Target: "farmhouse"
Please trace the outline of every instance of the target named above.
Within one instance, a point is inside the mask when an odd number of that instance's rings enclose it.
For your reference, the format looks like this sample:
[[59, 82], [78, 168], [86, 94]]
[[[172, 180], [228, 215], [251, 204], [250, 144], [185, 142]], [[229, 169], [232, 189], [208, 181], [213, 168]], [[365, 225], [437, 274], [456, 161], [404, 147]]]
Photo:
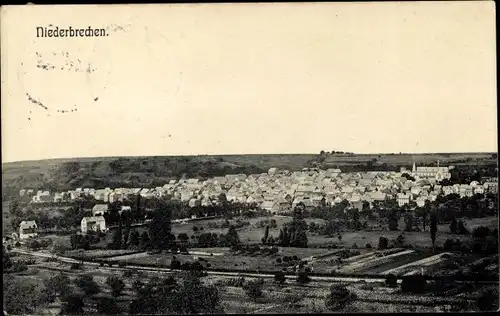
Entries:
[[410, 200], [410, 195], [408, 194], [398, 193], [397, 196], [397, 200], [398, 204], [400, 207], [406, 204], [409, 204]]
[[37, 236], [37, 225], [35, 221], [23, 221], [20, 223], [19, 232], [19, 238], [21, 239], [25, 239], [32, 238]]
[[104, 215], [107, 211], [108, 213], [108, 205], [106, 204], [96, 204], [92, 209], [92, 214], [93, 216], [100, 215]]
[[84, 217], [81, 221], [81, 232], [85, 234], [89, 231], [97, 231], [95, 232], [102, 231], [106, 231], [106, 227], [105, 220], [103, 216], [93, 216], [91, 217]]

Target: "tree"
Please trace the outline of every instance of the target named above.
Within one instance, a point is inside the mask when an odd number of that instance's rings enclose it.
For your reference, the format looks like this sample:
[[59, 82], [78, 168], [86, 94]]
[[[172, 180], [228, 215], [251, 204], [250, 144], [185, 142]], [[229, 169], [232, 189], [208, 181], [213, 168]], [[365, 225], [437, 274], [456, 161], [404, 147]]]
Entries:
[[262, 286], [263, 284], [263, 279], [255, 279], [257, 280], [252, 280], [248, 281], [243, 285], [243, 289], [247, 296], [248, 296], [253, 299], [256, 299], [263, 296]]
[[388, 226], [390, 231], [394, 231], [398, 230], [398, 220], [395, 212], [391, 211], [388, 216]]
[[120, 221], [119, 227], [116, 230], [113, 235], [112, 242], [109, 246], [112, 249], [121, 249], [122, 245], [122, 234], [123, 236], [122, 230], [122, 226]]
[[51, 252], [55, 255], [57, 255], [59, 256], [64, 254], [69, 248], [64, 244], [61, 242], [57, 241], [55, 242], [54, 242], [51, 248]]
[[461, 235], [468, 235], [470, 233], [466, 227], [465, 228], [464, 222], [460, 220], [457, 224], [457, 233]]
[[171, 234], [171, 212], [169, 209], [165, 209], [163, 204], [162, 206], [163, 208], [158, 211], [154, 212], [153, 218], [149, 226], [149, 236], [151, 240], [151, 244], [154, 249], [161, 250], [169, 250], [172, 241]]
[[124, 282], [117, 276], [113, 275], [112, 275], [107, 278], [106, 283], [110, 288], [113, 296], [116, 297], [120, 295], [125, 286]]
[[241, 244], [238, 233], [235, 228], [232, 224], [229, 228], [228, 232], [226, 235], [226, 239], [232, 248], [233, 247], [239, 247]]
[[170, 267], [172, 269], [180, 269], [181, 267], [181, 262], [174, 256], [171, 262]]
[[435, 242], [437, 230], [437, 216], [435, 212], [434, 211], [431, 215], [430, 222], [430, 229], [432, 244], [433, 252], [435, 247]]
[[411, 214], [408, 214], [405, 219], [405, 231], [410, 232], [414, 231], [413, 230], [413, 218]]
[[130, 229], [127, 225], [123, 231], [122, 242], [122, 248], [126, 248], [129, 241], [130, 231]]
[[342, 235], [338, 234], [338, 237], [337, 235], [339, 242], [342, 242]]
[[480, 311], [493, 311], [498, 309], [499, 304], [499, 300], [498, 289], [496, 288], [488, 288], [481, 291], [476, 303], [477, 306]]
[[45, 296], [37, 290], [35, 285], [24, 282], [11, 276], [4, 275], [3, 288], [3, 297], [4, 309], [8, 314], [19, 315], [35, 314], [40, 305], [42, 305]]
[[450, 231], [452, 234], [456, 234], [458, 230], [458, 225], [457, 221], [455, 217], [453, 217], [450, 225]]
[[398, 247], [403, 247], [403, 246], [405, 242], [405, 236], [403, 234], [399, 234], [396, 240], [397, 246]]
[[187, 234], [185, 233], [180, 233], [177, 238], [181, 243], [184, 246], [186, 246], [189, 240], [189, 238]]
[[94, 280], [92, 276], [87, 274], [88, 275], [81, 275], [75, 279], [75, 283], [85, 294], [90, 296], [98, 293], [99, 291], [99, 287], [97, 283]]
[[333, 284], [330, 288], [330, 292], [325, 300], [325, 305], [328, 309], [336, 311], [340, 310], [350, 303], [356, 299], [355, 294], [348, 291], [344, 285], [338, 284]]
[[129, 236], [130, 245], [134, 246], [135, 247], [139, 246], [140, 242], [140, 236], [139, 232], [135, 229], [132, 229], [130, 232], [130, 238]]
[[150, 244], [150, 241], [149, 234], [145, 231], [141, 234], [140, 243], [141, 248], [148, 248]]
[[68, 276], [63, 274], [60, 274], [44, 280], [45, 292], [46, 297], [44, 298], [49, 302], [53, 302], [57, 296], [64, 296], [71, 292], [70, 284], [70, 280]]
[[96, 307], [97, 311], [100, 315], [116, 315], [121, 313], [122, 312], [117, 303], [115, 298], [104, 297], [98, 299]]
[[[279, 283], [281, 285], [285, 283], [286, 281], [286, 276], [284, 272], [283, 271], [279, 271], [275, 273], [274, 278], [275, 282]], [[281, 263], [281, 259], [279, 257], [280, 261]]]
[[386, 276], [385, 284], [389, 287], [397, 287], [397, 277], [395, 275], [391, 274], [390, 274]]
[[297, 274], [297, 281], [299, 284], [303, 284], [307, 283], [311, 281], [311, 279], [308, 274], [308, 272], [304, 269], [303, 271], [299, 271]]
[[307, 232], [308, 229], [307, 224], [303, 218], [303, 214], [305, 207], [303, 203], [299, 203], [294, 209], [292, 222], [291, 222], [289, 227], [290, 231], [290, 246], [295, 247], [302, 247], [306, 248], [308, 243]]
[[421, 275], [410, 275], [406, 276], [403, 276], [402, 282], [401, 285], [401, 289], [403, 292], [412, 293], [422, 293], [425, 291], [426, 285], [426, 279]]
[[265, 232], [263, 237], [262, 238], [262, 244], [265, 245], [266, 245], [269, 237], [269, 226], [266, 226]]
[[61, 308], [61, 314], [64, 315], [83, 315], [84, 313], [84, 301], [82, 296], [75, 294], [70, 294], [70, 295], [63, 297]]
[[379, 250], [383, 250], [388, 248], [388, 239], [385, 237], [380, 237], [379, 240], [378, 244], [378, 248]]

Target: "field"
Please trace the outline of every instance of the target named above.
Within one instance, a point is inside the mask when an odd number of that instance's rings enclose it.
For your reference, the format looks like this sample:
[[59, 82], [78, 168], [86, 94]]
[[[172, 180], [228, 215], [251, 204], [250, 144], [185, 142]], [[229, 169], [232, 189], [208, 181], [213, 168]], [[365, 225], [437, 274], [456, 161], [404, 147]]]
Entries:
[[[265, 314], [288, 313], [326, 313], [330, 312], [325, 305], [325, 299], [331, 282], [312, 282], [301, 286], [289, 279], [283, 286], [278, 286], [270, 280], [264, 280], [263, 297], [255, 299], [248, 297], [241, 287], [230, 286], [226, 284], [227, 278], [216, 276], [208, 276], [201, 279], [206, 284], [213, 284], [217, 286], [223, 308], [225, 313], [246, 313]], [[454, 298], [435, 298], [427, 295], [419, 296], [411, 296], [398, 293], [393, 289], [387, 288], [384, 284], [372, 283], [368, 291], [364, 282], [347, 284], [347, 289], [357, 295], [357, 299], [338, 312], [369, 312], [373, 311], [400, 312], [425, 312], [442, 311], [446, 309], [446, 305], [455, 300]], [[30, 267], [29, 272], [14, 276], [25, 282], [40, 286], [45, 280], [60, 273], [61, 269], [68, 272], [61, 272], [68, 275], [71, 281], [81, 274], [88, 274], [92, 276], [102, 290], [96, 297], [110, 296], [109, 289], [104, 282], [109, 275], [123, 276], [121, 272], [113, 271], [103, 268], [86, 268], [82, 271], [72, 271], [53, 263], [46, 262]], [[129, 303], [135, 296], [131, 283], [136, 279], [144, 280], [157, 274], [146, 272], [142, 272], [127, 278], [121, 277], [125, 284], [125, 289], [118, 298], [118, 305], [126, 311]], [[61, 302], [57, 299], [54, 303], [46, 305], [39, 313], [45, 315], [56, 314], [60, 308]], [[438, 299], [440, 303], [432, 303]], [[71, 286], [77, 291], [77, 287]]]

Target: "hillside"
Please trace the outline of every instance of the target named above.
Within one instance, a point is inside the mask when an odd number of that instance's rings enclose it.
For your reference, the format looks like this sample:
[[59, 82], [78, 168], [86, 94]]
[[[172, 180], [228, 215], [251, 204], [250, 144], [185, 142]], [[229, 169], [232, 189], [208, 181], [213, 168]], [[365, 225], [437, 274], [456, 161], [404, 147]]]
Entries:
[[141, 157], [106, 157], [62, 159], [16, 162], [2, 164], [2, 188], [4, 201], [17, 194], [20, 189], [25, 188], [60, 190], [67, 190], [79, 187], [146, 187], [159, 186], [171, 179], [177, 179], [181, 177], [191, 177], [206, 178], [228, 174], [243, 173], [247, 174], [267, 172], [269, 168], [274, 167], [285, 168], [289, 170], [299, 170], [306, 167], [340, 168], [344, 171], [379, 170], [397, 170], [402, 166], [411, 167], [413, 162], [422, 165], [435, 165], [438, 159], [441, 165], [489, 165], [496, 164], [496, 154], [486, 153], [419, 154], [365, 154], [325, 153], [320, 155], [314, 154], [289, 154], [201, 156], [163, 156]]

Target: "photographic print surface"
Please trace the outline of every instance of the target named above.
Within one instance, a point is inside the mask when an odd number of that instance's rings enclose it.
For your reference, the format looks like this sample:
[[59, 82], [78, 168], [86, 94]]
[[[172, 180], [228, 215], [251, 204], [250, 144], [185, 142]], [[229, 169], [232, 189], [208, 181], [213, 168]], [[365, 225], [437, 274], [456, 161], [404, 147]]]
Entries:
[[293, 3], [54, 6], [4, 6], [1, 10], [2, 92], [1, 96], [2, 162], [3, 309], [5, 315], [233, 314], [447, 312], [494, 311], [498, 310], [498, 186], [495, 4], [487, 1], [440, 2]]

